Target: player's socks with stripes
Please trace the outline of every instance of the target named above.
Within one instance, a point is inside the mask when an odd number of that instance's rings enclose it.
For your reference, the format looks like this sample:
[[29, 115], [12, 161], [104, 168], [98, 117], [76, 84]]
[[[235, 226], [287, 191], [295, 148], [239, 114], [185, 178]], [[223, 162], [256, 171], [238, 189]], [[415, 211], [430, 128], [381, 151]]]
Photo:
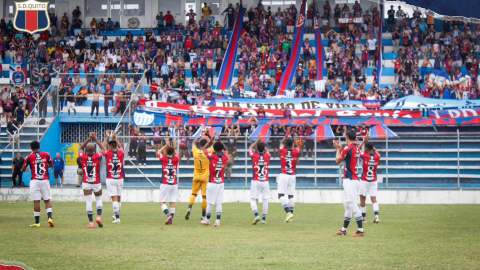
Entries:
[[170, 208], [170, 212], [172, 216], [172, 219], [175, 213], [175, 208]]
[[217, 220], [220, 220], [221, 216], [221, 212], [217, 212]]
[[282, 205], [282, 206], [285, 210], [285, 211], [288, 215], [290, 212], [290, 210], [287, 199], [283, 196], [281, 198], [280, 196], [280, 201]]
[[358, 226], [358, 231], [363, 232], [363, 223], [361, 215], [360, 217], [357, 217], [355, 218]]
[[202, 217], [203, 219], [206, 215], [206, 211], [202, 211]]
[[379, 213], [379, 207], [378, 203], [374, 203], [373, 205], [373, 209], [374, 211], [375, 217], [378, 217]]
[[256, 218], [257, 216], [258, 218], [259, 213], [258, 215], [258, 210], [254, 210], [253, 212]]
[[119, 202], [113, 201], [112, 203], [115, 216], [116, 219], [119, 219]]
[[347, 227], [348, 228], [351, 218], [349, 217], [345, 217], [344, 220], [344, 225], [342, 229], [342, 231], [346, 231]]
[[169, 214], [168, 208], [164, 203], [161, 207], [163, 212], [167, 215]]
[[209, 221], [211, 217], [211, 214], [207, 213], [206, 216], [207, 220]]
[[268, 215], [264, 214], [263, 215], [262, 220], [266, 221], [266, 216]]
[[362, 215], [363, 218], [367, 217], [366, 216], [367, 209], [366, 206], [364, 207], [360, 207]]
[[87, 215], [90, 222], [93, 222], [93, 211], [87, 211]]
[[34, 212], [35, 222], [35, 223], [39, 223], [40, 221], [40, 212]]
[[293, 214], [294, 210], [294, 206], [295, 202], [293, 198], [290, 198], [289, 201], [289, 209], [292, 214]]
[[47, 208], [46, 211], [48, 219], [51, 219], [52, 217], [52, 208]]
[[97, 216], [101, 216], [103, 207], [102, 196], [102, 195], [98, 196], [95, 196], [97, 209]]
[[101, 206], [97, 206], [97, 216], [101, 216], [103, 207]]

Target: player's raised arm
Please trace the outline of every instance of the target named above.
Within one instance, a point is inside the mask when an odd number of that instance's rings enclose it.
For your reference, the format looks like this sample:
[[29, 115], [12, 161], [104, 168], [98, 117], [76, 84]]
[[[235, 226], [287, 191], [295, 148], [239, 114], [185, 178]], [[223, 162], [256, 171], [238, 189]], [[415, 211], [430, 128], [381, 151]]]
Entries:
[[341, 146], [338, 141], [334, 140], [334, 146], [336, 149], [337, 150], [336, 155], [336, 164], [339, 164], [345, 160], [345, 159], [346, 158], [342, 157], [341, 152], [341, 148], [342, 150]]
[[90, 137], [84, 142], [81, 144], [78, 150], [79, 153], [83, 153], [85, 148], [87, 145], [92, 139], [92, 133], [90, 133]]
[[[204, 153], [206, 154], [208, 153], [207, 149], [211, 146], [214, 140], [210, 139], [209, 141], [203, 148]], [[215, 136], [218, 134], [216, 133], [213, 135]]]
[[117, 145], [117, 147], [119, 150], [123, 150], [123, 148], [121, 144], [117, 139], [116, 135], [117, 135], [116, 131], [113, 131], [113, 138], [115, 141]]
[[368, 142], [369, 137], [370, 133], [368, 130], [367, 133], [363, 141], [358, 147], [360, 149], [362, 149], [363, 145]]
[[103, 143], [104, 147], [107, 147], [108, 143], [108, 139], [111, 133], [110, 129], [109, 131], [108, 129], [106, 132], [106, 135]]
[[106, 150], [105, 146], [98, 140], [97, 136], [98, 135], [94, 132], [91, 137], [92, 137], [92, 140], [100, 147], [101, 151], [101, 152], [105, 152]]
[[249, 152], [254, 150], [256, 146], [261, 140], [261, 136], [259, 134], [257, 141], [252, 144], [249, 148]]

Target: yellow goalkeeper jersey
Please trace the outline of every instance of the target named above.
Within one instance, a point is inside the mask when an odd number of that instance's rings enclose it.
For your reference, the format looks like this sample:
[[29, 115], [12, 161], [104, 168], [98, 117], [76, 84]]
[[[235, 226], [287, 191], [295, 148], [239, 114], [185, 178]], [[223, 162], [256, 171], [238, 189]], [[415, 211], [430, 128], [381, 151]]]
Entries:
[[[205, 174], [208, 174], [209, 170], [209, 160], [205, 154], [202, 149], [198, 149], [196, 145], [192, 145], [192, 151], [194, 159], [194, 176], [201, 176]], [[211, 149], [208, 149], [209, 152], [213, 152], [213, 147], [209, 148]]]

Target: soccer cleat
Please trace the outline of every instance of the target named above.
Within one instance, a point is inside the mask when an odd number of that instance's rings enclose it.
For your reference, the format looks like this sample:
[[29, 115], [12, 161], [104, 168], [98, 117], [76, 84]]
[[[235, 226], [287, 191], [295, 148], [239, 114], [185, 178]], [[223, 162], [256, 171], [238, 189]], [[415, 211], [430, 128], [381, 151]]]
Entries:
[[86, 227], [89, 228], [95, 228], [95, 226], [93, 222], [94, 221], [90, 222], [88, 226]]
[[261, 223], [264, 225], [266, 225], [266, 221], [264, 220], [263, 219]]
[[254, 222], [253, 220], [252, 225], [256, 225], [261, 219], [258, 215], [256, 218], [255, 216]]
[[356, 237], [363, 236], [366, 234], [363, 232], [358, 231], [354, 234], [350, 236], [352, 237]]
[[102, 218], [98, 217], [97, 216], [96, 221], [99, 227], [103, 227], [103, 222], [102, 224], [101, 219]]
[[171, 220], [172, 220], [173, 216], [169, 213], [170, 214], [167, 214], [165, 222], [165, 225], [169, 225]]
[[220, 220], [216, 220], [214, 224], [214, 227], [220, 227]]
[[35, 223], [29, 226], [32, 228], [37, 228], [41, 227], [40, 224], [41, 223]]
[[346, 231], [339, 230], [341, 231], [337, 232], [337, 235], [346, 235], [347, 231], [345, 230]]
[[172, 220], [171, 219], [169, 225], [172, 225], [173, 223], [173, 217]]
[[185, 217], [186, 220], [189, 220], [190, 214], [191, 213], [190, 209], [188, 209], [186, 214]]
[[203, 225], [207, 225], [207, 219], [203, 217], [202, 216], [201, 224]]
[[120, 219], [116, 219], [111, 222], [114, 224], [120, 224], [121, 223]]
[[54, 224], [52, 218], [49, 218], [48, 221], [50, 227], [54, 227]]
[[380, 223], [380, 221], [378, 217], [375, 217], [374, 221], [372, 222], [375, 223]]
[[294, 217], [292, 213], [289, 213], [284, 221], [284, 222], [288, 222], [292, 220]]
[[364, 217], [362, 220], [363, 223], [366, 223], [367, 221], [366, 217], [365, 219]]

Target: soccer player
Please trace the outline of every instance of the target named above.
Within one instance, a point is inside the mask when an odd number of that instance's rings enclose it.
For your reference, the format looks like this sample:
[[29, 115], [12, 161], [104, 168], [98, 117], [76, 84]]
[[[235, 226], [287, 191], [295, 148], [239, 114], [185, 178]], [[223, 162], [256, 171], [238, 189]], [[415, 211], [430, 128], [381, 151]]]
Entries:
[[214, 134], [216, 139], [213, 148], [214, 152], [212, 153], [207, 150], [212, 144], [214, 140], [212, 138], [203, 148], [203, 150], [210, 162], [209, 167], [209, 180], [206, 191], [207, 199], [206, 220], [205, 225], [210, 226], [210, 219], [214, 203], [216, 207], [217, 218], [214, 224], [214, 227], [220, 227], [220, 220], [222, 212], [222, 208], [224, 188], [224, 173], [228, 158], [227, 147], [222, 143], [220, 139], [220, 135]]
[[337, 151], [336, 154], [336, 164], [339, 164], [345, 160], [343, 183], [344, 191], [344, 202], [345, 212], [344, 225], [337, 235], [346, 235], [348, 226], [353, 212], [358, 226], [358, 230], [352, 237], [364, 236], [364, 231], [362, 221], [362, 216], [359, 208], [357, 204], [359, 182], [359, 178], [357, 174], [357, 159], [359, 155], [359, 149], [355, 143], [356, 139], [356, 131], [352, 129], [347, 130], [345, 135], [347, 143], [343, 150], [338, 141], [334, 141], [334, 145]]
[[381, 156], [376, 150], [372, 142], [368, 142], [368, 134], [365, 138], [365, 152], [360, 151], [360, 157], [364, 160], [362, 161], [363, 169], [363, 173], [362, 178], [360, 184], [359, 192], [360, 196], [360, 208], [363, 218], [362, 222], [367, 222], [366, 217], [366, 213], [367, 211], [365, 202], [368, 194], [371, 199], [373, 205], [373, 209], [375, 216], [374, 223], [379, 223], [379, 206], [376, 199], [378, 186], [377, 181], [377, 167], [380, 161]]
[[[177, 201], [178, 183], [177, 179], [178, 173], [178, 167], [180, 163], [180, 158], [177, 152], [173, 146], [173, 142], [169, 141], [156, 153], [162, 165], [162, 169], [163, 175], [162, 183], [160, 187], [160, 204], [162, 210], [166, 215], [165, 225], [170, 225], [174, 216], [175, 212], [175, 202]], [[168, 201], [170, 205], [170, 213], [166, 204]]]
[[[185, 219], [188, 220], [190, 216], [191, 211], [197, 195], [201, 188], [202, 200], [202, 213], [201, 224], [206, 224], [206, 210], [207, 206], [206, 195], [207, 184], [209, 180], [209, 168], [210, 162], [203, 151], [203, 147], [209, 142], [205, 139], [201, 139], [199, 143], [199, 139], [202, 135], [201, 131], [199, 137], [193, 141], [192, 150], [194, 161], [194, 174], [192, 186], [192, 193], [189, 202], [189, 204]], [[205, 134], [211, 141], [211, 136], [209, 135], [208, 130], [205, 130]], [[213, 149], [209, 149], [210, 152], [213, 152]], [[197, 144], [199, 144], [200, 148], [197, 148]]]
[[[86, 209], [88, 218], [90, 223], [86, 228], [96, 228], [93, 221], [92, 200], [92, 190], [95, 195], [97, 210], [97, 216], [96, 221], [99, 227], [103, 227], [103, 223], [101, 221], [101, 215], [103, 206], [102, 199], [102, 192], [99, 174], [100, 166], [100, 162], [106, 149], [100, 141], [98, 141], [96, 133], [92, 132], [87, 140], [80, 146], [78, 151], [81, 162], [84, 178], [82, 185], [86, 201]], [[89, 144], [90, 140], [94, 142], [101, 148], [101, 152], [95, 153], [95, 144]], [[83, 152], [85, 148], [86, 153]]]
[[[123, 188], [124, 180], [124, 159], [125, 153], [120, 143], [117, 139], [115, 130], [113, 133], [107, 129], [104, 143], [104, 147], [107, 147], [108, 142], [108, 149], [105, 153], [106, 160], [107, 164], [107, 176], [106, 183], [108, 192], [112, 199], [112, 203], [114, 214], [112, 217], [113, 221], [111, 222], [114, 224], [120, 224], [121, 196]], [[112, 135], [112, 140], [109, 141], [111, 133]]]
[[[287, 216], [284, 222], [288, 222], [293, 219], [294, 203], [294, 197], [296, 181], [296, 165], [299, 164], [299, 153], [300, 153], [296, 139], [294, 137], [293, 133], [290, 133], [291, 138], [286, 137], [281, 141], [282, 145], [280, 148], [280, 156], [282, 168], [282, 171], [278, 179], [278, 197], [284, 209], [287, 214]], [[285, 195], [288, 195], [288, 202], [285, 196]]]
[[252, 159], [253, 170], [254, 172], [254, 177], [251, 183], [251, 207], [256, 219], [251, 224], [256, 225], [260, 220], [257, 208], [257, 200], [261, 197], [263, 204], [263, 208], [262, 212], [263, 216], [262, 220], [262, 224], [266, 224], [266, 218], [268, 210], [268, 201], [270, 197], [270, 194], [268, 178], [268, 169], [270, 161], [271, 156], [266, 147], [265, 142], [263, 142], [259, 134], [257, 141], [250, 146], [249, 150], [249, 154]]
[[23, 172], [27, 171], [29, 165], [32, 176], [30, 184], [30, 191], [31, 197], [34, 202], [34, 211], [35, 223], [29, 226], [33, 228], [40, 227], [40, 201], [43, 197], [50, 227], [55, 227], [52, 218], [52, 208], [50, 200], [51, 198], [50, 186], [48, 174], [48, 168], [53, 168], [53, 161], [50, 155], [45, 152], [40, 152], [40, 143], [37, 141], [32, 141], [30, 145], [33, 154], [28, 155], [24, 162], [23, 166], [21, 170]]

